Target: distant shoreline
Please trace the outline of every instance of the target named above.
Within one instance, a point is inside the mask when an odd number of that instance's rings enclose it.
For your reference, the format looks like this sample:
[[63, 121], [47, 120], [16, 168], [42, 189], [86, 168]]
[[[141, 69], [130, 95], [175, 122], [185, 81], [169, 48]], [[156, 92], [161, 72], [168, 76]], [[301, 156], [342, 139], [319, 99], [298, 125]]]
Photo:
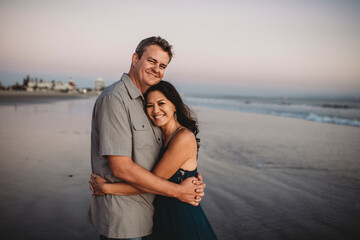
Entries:
[[89, 98], [97, 97], [99, 93], [91, 93], [81, 94], [76, 92], [72, 93], [64, 93], [52, 91], [38, 91], [34, 92], [18, 91], [0, 91], [0, 105], [11, 105], [18, 104], [41, 103], [47, 103], [62, 100]]

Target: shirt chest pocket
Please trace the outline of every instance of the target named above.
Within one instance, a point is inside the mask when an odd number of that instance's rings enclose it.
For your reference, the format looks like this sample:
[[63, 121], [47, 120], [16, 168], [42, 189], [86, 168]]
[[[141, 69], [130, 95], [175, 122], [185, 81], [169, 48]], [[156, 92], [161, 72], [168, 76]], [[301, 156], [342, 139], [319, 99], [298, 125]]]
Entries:
[[141, 122], [134, 122], [133, 125], [133, 145], [135, 149], [140, 149], [154, 146], [154, 137], [152, 129], [149, 125], [149, 123]]

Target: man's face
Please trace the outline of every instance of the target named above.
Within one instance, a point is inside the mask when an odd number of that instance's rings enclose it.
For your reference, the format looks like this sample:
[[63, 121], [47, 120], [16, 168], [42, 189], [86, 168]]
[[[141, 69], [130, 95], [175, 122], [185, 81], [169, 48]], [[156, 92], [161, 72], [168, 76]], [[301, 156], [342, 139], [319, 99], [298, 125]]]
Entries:
[[147, 49], [143, 54], [141, 58], [139, 59], [136, 53], [133, 56], [132, 62], [134, 67], [133, 71], [135, 79], [134, 79], [143, 94], [150, 86], [157, 84], [163, 77], [165, 72], [166, 67], [170, 60], [168, 53], [160, 47], [156, 45], [150, 45]]

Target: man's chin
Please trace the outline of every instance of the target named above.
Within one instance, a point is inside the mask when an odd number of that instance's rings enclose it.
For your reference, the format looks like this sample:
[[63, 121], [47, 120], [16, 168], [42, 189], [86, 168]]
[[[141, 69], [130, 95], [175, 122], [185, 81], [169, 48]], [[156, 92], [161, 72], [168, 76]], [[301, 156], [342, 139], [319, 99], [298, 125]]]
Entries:
[[155, 85], [161, 81], [161, 79], [153, 79], [148, 82], [152, 85], [150, 86]]

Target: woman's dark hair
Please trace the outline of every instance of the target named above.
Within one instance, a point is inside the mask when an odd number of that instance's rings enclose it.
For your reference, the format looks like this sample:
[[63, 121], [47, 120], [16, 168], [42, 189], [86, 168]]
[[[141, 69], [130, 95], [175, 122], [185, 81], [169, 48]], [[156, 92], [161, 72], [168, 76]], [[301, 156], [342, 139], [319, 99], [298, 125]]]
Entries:
[[174, 104], [176, 109], [176, 114], [178, 122], [183, 126], [191, 130], [194, 134], [196, 138], [197, 143], [197, 147], [199, 150], [200, 144], [199, 146], [200, 140], [200, 139], [196, 137], [199, 131], [198, 126], [196, 115], [194, 114], [186, 104], [184, 104], [178, 92], [172, 84], [166, 81], [161, 81], [157, 84], [152, 86], [148, 89], [144, 95], [145, 99], [147, 99], [148, 94], [151, 92], [155, 91], [159, 91], [164, 94], [166, 98]]
[[160, 47], [169, 54], [169, 64], [171, 60], [173, 55], [172, 49], [172, 45], [171, 45], [164, 39], [158, 36], [157, 37], [153, 36], [142, 40], [138, 45], [135, 51], [137, 54], [140, 60], [143, 54], [147, 49], [148, 47], [152, 45], [156, 45]]

